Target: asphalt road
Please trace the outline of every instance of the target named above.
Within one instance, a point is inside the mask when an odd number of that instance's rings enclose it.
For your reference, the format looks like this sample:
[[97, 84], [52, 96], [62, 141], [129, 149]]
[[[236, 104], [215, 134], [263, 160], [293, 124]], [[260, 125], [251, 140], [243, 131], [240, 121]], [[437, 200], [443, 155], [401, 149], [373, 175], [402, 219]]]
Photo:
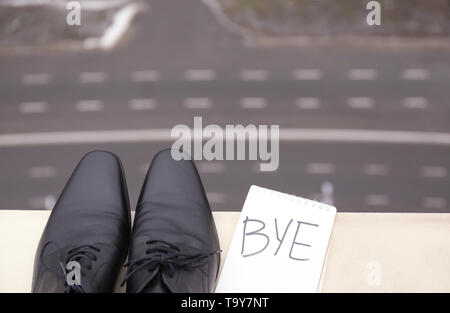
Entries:
[[[202, 116], [205, 124], [278, 124], [281, 128], [350, 129], [357, 131], [368, 130], [389, 130], [450, 133], [450, 53], [446, 49], [417, 47], [399, 48], [339, 44], [298, 47], [246, 47], [240, 37], [223, 28], [201, 1], [191, 0], [179, 1], [157, 0], [151, 2], [150, 10], [138, 17], [127, 39], [115, 51], [74, 54], [53, 53], [0, 57], [0, 135], [17, 133], [58, 132], [171, 128], [180, 123], [192, 126], [194, 116]], [[449, 145], [428, 143], [408, 144], [353, 142], [350, 137], [344, 142], [293, 141], [280, 143], [280, 169], [270, 173], [257, 172], [254, 161], [197, 162], [214, 210], [240, 210], [250, 185], [254, 184], [302, 196], [321, 199], [321, 185], [329, 181], [334, 187], [333, 200], [339, 211], [450, 212]], [[133, 207], [148, 164], [159, 149], [170, 146], [170, 141], [140, 142], [14, 146], [0, 145], [0, 209], [40, 209], [51, 206], [79, 159], [85, 152], [96, 149], [106, 149], [117, 153], [124, 162]]]

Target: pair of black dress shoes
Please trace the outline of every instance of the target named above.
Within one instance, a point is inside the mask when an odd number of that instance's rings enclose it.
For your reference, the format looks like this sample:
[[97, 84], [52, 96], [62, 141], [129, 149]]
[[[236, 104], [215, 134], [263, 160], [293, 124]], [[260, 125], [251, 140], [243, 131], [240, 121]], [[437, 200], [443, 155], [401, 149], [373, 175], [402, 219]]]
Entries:
[[52, 211], [39, 243], [35, 258], [32, 292], [113, 292], [124, 261], [128, 254], [127, 271], [121, 284], [126, 283], [126, 292], [212, 292], [219, 268], [220, 254], [218, 237], [210, 207], [194, 163], [188, 160], [174, 161], [169, 150], [163, 150], [155, 156], [145, 178], [136, 209], [132, 233], [128, 193], [123, 168], [117, 156], [106, 151], [93, 151], [84, 156], [74, 171]]

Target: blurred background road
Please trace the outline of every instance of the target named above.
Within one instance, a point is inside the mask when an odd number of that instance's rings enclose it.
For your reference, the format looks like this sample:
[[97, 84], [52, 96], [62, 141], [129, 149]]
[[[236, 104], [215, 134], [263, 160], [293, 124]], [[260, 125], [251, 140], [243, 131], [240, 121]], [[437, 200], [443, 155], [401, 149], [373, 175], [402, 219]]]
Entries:
[[[51, 207], [81, 156], [90, 150], [105, 149], [116, 153], [124, 163], [133, 208], [149, 162], [157, 151], [171, 145], [171, 140], [76, 143], [54, 142], [45, 135], [80, 136], [79, 130], [86, 136], [113, 131], [169, 129], [178, 124], [193, 126], [193, 116], [203, 116], [203, 124], [277, 124], [283, 129], [352, 130], [345, 138], [335, 141], [296, 138], [280, 142], [280, 166], [276, 172], [259, 172], [256, 162], [244, 161], [196, 162], [214, 210], [240, 210], [251, 184], [320, 200], [333, 200], [339, 211], [449, 212], [450, 192], [450, 49], [446, 46], [425, 47], [421, 45], [393, 46], [354, 44], [335, 41], [330, 44], [280, 45], [262, 46], [246, 44], [241, 36], [226, 29], [201, 0], [155, 0], [147, 2], [147, 10], [137, 16], [124, 42], [111, 51], [68, 52], [52, 51], [21, 54], [2, 54], [0, 58], [0, 209], [42, 209]], [[41, 142], [7, 141], [10, 134], [36, 135]], [[398, 140], [394, 143], [383, 137], [383, 130], [398, 131]], [[380, 138], [375, 142], [363, 136], [356, 142], [352, 141], [368, 130]]]

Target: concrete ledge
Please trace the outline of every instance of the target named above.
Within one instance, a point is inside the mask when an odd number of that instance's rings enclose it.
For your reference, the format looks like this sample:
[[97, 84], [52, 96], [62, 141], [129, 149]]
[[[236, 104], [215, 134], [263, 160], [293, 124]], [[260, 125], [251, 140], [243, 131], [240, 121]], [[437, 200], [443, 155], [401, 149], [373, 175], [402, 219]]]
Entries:
[[[323, 282], [323, 292], [450, 292], [450, 214], [371, 213], [338, 213], [331, 241]], [[0, 211], [0, 292], [30, 292], [35, 251], [50, 211], [18, 211]], [[223, 251], [222, 258], [225, 258], [240, 212], [214, 212], [215, 219]]]

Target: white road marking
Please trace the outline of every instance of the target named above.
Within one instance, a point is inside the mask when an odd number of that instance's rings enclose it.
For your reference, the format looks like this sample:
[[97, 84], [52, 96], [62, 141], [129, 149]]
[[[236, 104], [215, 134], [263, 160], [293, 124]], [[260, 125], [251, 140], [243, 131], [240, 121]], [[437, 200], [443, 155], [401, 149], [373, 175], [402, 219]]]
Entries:
[[305, 142], [345, 142], [397, 144], [412, 144], [433, 145], [450, 146], [450, 133], [436, 132], [404, 131], [376, 130], [352, 129], [294, 129], [285, 128], [280, 130], [280, 141]]
[[334, 172], [335, 168], [333, 164], [329, 163], [308, 163], [306, 167], [306, 171], [310, 174], [330, 174]]
[[253, 172], [259, 173], [267, 175], [271, 174], [275, 174], [279, 171], [279, 167], [276, 169], [272, 171], [265, 171], [261, 170], [261, 166], [264, 162], [263, 163], [259, 162], [252, 162], [251, 166], [250, 166]]
[[79, 79], [81, 83], [101, 83], [105, 81], [106, 81], [106, 74], [103, 72], [84, 72], [80, 74]]
[[403, 71], [402, 76], [403, 79], [408, 80], [425, 80], [429, 78], [429, 73], [426, 69], [412, 68], [411, 69], [407, 69]]
[[131, 99], [128, 104], [130, 109], [133, 110], [139, 110], [137, 111], [144, 110], [152, 110], [156, 108], [157, 104], [155, 100], [150, 98], [146, 99]]
[[[82, 6], [83, 10], [90, 11], [102, 11], [108, 9], [115, 9], [121, 7], [124, 3], [120, 0], [114, 0], [105, 2], [99, 1], [81, 1], [83, 2]], [[43, 3], [54, 2], [53, 0], [47, 1], [49, 0], [41, 0], [38, 2]], [[23, 1], [17, 1], [20, 6], [20, 2], [22, 2], [22, 5], [25, 5], [27, 1]]]
[[353, 109], [372, 109], [374, 106], [375, 102], [373, 98], [367, 97], [353, 97], [348, 99], [348, 106]]
[[377, 195], [369, 195], [365, 197], [365, 203], [370, 206], [386, 206], [388, 205], [390, 201], [388, 196], [380, 194], [375, 194]]
[[245, 97], [247, 98], [242, 98], [240, 101], [240, 106], [244, 109], [262, 109], [266, 107], [267, 105], [267, 101], [265, 98], [259, 97]]
[[141, 172], [146, 173], [147, 173], [148, 170], [150, 166], [150, 163], [144, 163], [146, 164], [142, 164], [140, 168]]
[[24, 102], [19, 104], [19, 112], [23, 114], [28, 114], [43, 113], [47, 111], [48, 109], [48, 104], [45, 102]]
[[211, 99], [209, 98], [203, 97], [199, 97], [201, 98], [189, 98], [185, 99], [183, 104], [184, 106], [185, 107], [189, 109], [207, 109], [211, 108], [213, 103]]
[[225, 202], [226, 198], [225, 194], [220, 192], [207, 192], [207, 196], [208, 200], [211, 204], [221, 204]]
[[[131, 23], [131, 22], [138, 12], [146, 6], [140, 3], [130, 3], [121, 7], [120, 10], [116, 10], [109, 27], [106, 29], [100, 37], [90, 37], [84, 40], [83, 47], [87, 49], [98, 49], [98, 48], [106, 50], [113, 48], [119, 41], [123, 36]], [[95, 5], [95, 1], [87, 2], [83, 1], [83, 11], [85, 8], [85, 4], [89, 3], [90, 6]]]
[[29, 199], [28, 202], [28, 207], [33, 210], [41, 210], [43, 209], [48, 210], [52, 210], [56, 202], [56, 199], [54, 195], [48, 195], [44, 197], [34, 197]]
[[56, 203], [57, 198], [53, 195], [48, 195], [45, 197], [44, 208], [47, 210], [52, 210], [54, 207]]
[[388, 167], [384, 165], [380, 164], [366, 164], [364, 167], [364, 173], [367, 175], [379, 176], [383, 176], [388, 175], [389, 171]]
[[309, 109], [307, 110], [315, 109], [319, 109], [321, 105], [321, 103], [319, 99], [317, 98], [309, 97], [306, 97], [302, 98], [298, 98], [296, 102], [298, 108], [303, 109]]
[[186, 71], [185, 75], [185, 79], [189, 81], [210, 81], [215, 79], [216, 75], [215, 71], [207, 69], [198, 69], [196, 70], [190, 70]]
[[427, 208], [428, 209], [443, 209], [447, 207], [447, 202], [445, 198], [439, 197], [425, 197], [423, 200], [423, 207]]
[[298, 69], [293, 72], [293, 78], [296, 80], [320, 80], [322, 77], [322, 71], [318, 69]]
[[240, 78], [245, 81], [263, 81], [268, 79], [268, 72], [264, 70], [244, 70], [240, 72]]
[[29, 176], [32, 178], [52, 178], [56, 176], [56, 168], [52, 166], [37, 166], [35, 167], [31, 167], [29, 170]]
[[318, 202], [321, 201], [321, 196], [323, 196], [319, 193], [309, 193], [306, 198], [307, 198], [314, 201]]
[[404, 106], [409, 109], [424, 109], [428, 106], [428, 102], [426, 98], [422, 97], [406, 97], [408, 98], [404, 98], [403, 103]]
[[269, 172], [263, 172], [261, 171], [261, 167], [260, 163], [256, 162], [253, 162], [251, 165], [252, 172], [253, 171], [259, 173], [259, 172], [264, 173], [271, 173]]
[[205, 161], [198, 163], [197, 167], [200, 173], [209, 173], [207, 174], [216, 173], [221, 173], [225, 172], [225, 164], [224, 162], [214, 161]]
[[48, 84], [51, 78], [49, 74], [43, 73], [29, 73], [31, 74], [26, 74], [22, 76], [22, 83], [25, 85], [41, 85]]
[[448, 172], [447, 168], [439, 166], [425, 166], [421, 168], [421, 176], [428, 178], [443, 178], [447, 177], [448, 173]]
[[41, 210], [45, 208], [45, 197], [33, 197], [28, 200], [28, 205], [29, 209], [36, 210]]
[[[433, 145], [442, 146], [450, 146], [450, 133], [428, 132], [402, 131], [338, 129], [309, 129], [281, 128], [279, 134], [280, 141], [295, 142], [335, 142], [358, 143], [401, 144], [412, 144], [429, 146]], [[171, 142], [175, 139], [170, 136], [172, 129], [170, 128], [156, 129], [120, 130], [88, 131], [44, 132], [0, 134], [0, 147], [11, 146], [44, 145], [61, 145], [91, 143], [139, 142]]]
[[321, 201], [326, 204], [330, 205], [334, 205], [334, 186], [331, 182], [327, 181], [323, 181], [321, 185]]
[[132, 80], [136, 82], [154, 82], [159, 80], [160, 78], [160, 74], [158, 71], [152, 70], [147, 70], [145, 71], [134, 71], [132, 74]]
[[101, 111], [103, 108], [103, 104], [101, 101], [97, 100], [81, 100], [83, 101], [78, 101], [76, 105], [76, 109], [81, 112], [88, 112]]
[[374, 80], [378, 78], [378, 73], [376, 70], [372, 69], [351, 69], [348, 73], [348, 78], [351, 80]]

